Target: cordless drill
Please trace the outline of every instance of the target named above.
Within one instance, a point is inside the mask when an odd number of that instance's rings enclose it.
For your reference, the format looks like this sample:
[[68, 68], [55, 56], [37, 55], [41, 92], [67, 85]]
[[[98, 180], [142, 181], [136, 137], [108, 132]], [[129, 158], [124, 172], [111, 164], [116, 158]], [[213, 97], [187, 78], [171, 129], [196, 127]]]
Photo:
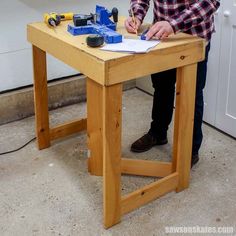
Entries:
[[66, 13], [58, 14], [54, 12], [50, 13], [45, 13], [44, 16], [44, 22], [50, 27], [54, 27], [58, 26], [61, 22], [61, 21], [68, 20], [72, 20], [74, 14], [71, 12]]

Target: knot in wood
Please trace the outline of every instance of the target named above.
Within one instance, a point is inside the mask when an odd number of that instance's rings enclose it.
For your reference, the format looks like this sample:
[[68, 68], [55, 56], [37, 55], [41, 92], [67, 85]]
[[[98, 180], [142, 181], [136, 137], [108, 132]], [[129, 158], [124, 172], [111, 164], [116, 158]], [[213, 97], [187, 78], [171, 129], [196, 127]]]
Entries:
[[116, 123], [116, 128], [119, 128], [120, 124], [119, 126], [119, 122]]

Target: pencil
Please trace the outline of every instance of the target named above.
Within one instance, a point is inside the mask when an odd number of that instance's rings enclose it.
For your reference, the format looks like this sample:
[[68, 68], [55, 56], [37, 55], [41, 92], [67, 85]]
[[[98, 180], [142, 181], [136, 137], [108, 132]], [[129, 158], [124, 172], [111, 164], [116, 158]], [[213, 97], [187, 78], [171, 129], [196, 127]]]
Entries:
[[138, 32], [136, 26], [136, 21], [134, 15], [133, 9], [131, 7], [131, 13], [133, 22], [135, 26], [135, 32], [137, 36], [138, 34]]

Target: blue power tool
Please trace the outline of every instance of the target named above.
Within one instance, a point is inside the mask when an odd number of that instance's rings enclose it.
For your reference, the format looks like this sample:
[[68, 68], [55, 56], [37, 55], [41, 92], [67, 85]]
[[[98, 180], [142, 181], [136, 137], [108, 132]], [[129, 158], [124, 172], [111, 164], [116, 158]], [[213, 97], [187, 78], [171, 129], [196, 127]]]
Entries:
[[[75, 36], [79, 35], [92, 34], [96, 34], [101, 36], [104, 37], [104, 41], [109, 44], [112, 43], [118, 43], [122, 42], [122, 35], [116, 32], [116, 24], [118, 21], [118, 10], [117, 8], [113, 8], [111, 13], [104, 7], [96, 5], [96, 13], [94, 14], [87, 15], [75, 14], [73, 19], [74, 25], [69, 24], [68, 27], [68, 32]], [[113, 17], [113, 21], [109, 20], [112, 15]]]

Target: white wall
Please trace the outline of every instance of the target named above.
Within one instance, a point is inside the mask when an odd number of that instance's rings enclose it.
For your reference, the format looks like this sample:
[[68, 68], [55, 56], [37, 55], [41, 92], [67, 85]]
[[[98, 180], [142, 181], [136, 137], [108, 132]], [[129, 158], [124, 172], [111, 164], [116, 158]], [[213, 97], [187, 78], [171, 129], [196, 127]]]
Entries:
[[[0, 0], [0, 13], [1, 17], [0, 26], [1, 31], [0, 36], [0, 92], [3, 91], [27, 85], [32, 84], [32, 65], [31, 46], [26, 39], [26, 25], [31, 22], [42, 21], [42, 13], [55, 11], [56, 12], [62, 12], [71, 11], [77, 13], [82, 13], [86, 14], [92, 12], [94, 12], [96, 3], [111, 9], [115, 6], [119, 9], [121, 15], [127, 15], [127, 11], [129, 7], [129, 0], [125, 1], [113, 0], [94, 1], [92, 0], [52, 0], [54, 1], [46, 0]], [[73, 69], [54, 59], [49, 56], [48, 65], [48, 79], [51, 79], [74, 74], [78, 73]]]

